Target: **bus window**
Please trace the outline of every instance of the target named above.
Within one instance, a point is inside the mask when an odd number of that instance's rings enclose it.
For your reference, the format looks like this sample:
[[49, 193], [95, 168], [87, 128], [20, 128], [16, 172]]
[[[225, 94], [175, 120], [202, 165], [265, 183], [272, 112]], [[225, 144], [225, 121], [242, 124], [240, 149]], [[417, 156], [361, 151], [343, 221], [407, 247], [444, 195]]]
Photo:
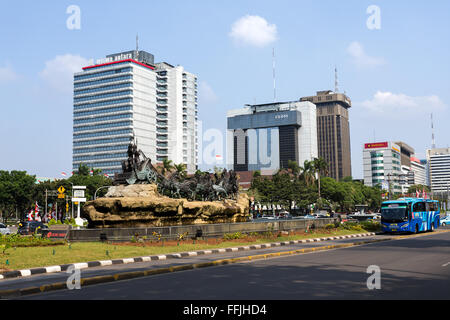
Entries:
[[413, 209], [414, 212], [424, 212], [426, 211], [425, 204], [424, 202], [418, 202], [414, 204]]

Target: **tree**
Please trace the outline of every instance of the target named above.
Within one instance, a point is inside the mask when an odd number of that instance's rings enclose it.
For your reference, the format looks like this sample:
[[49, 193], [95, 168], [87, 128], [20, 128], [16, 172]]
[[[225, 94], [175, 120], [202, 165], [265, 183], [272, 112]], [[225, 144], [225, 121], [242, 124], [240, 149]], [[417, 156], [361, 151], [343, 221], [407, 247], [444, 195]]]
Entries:
[[186, 178], [187, 174], [187, 169], [186, 164], [180, 163], [182, 164], [176, 164], [175, 163], [174, 168], [178, 174], [179, 174], [182, 179]]
[[300, 174], [301, 168], [296, 161], [288, 160], [288, 169], [290, 169], [292, 173], [296, 176], [298, 176]]
[[162, 174], [165, 176], [167, 172], [170, 173], [174, 168], [172, 160], [164, 159], [162, 163], [163, 163], [162, 170]]
[[321, 177], [321, 173], [325, 173], [323, 174], [326, 175], [328, 174], [328, 163], [322, 158], [315, 158], [313, 161], [313, 167], [316, 174], [317, 172], [318, 177], [317, 182], [318, 180], [318, 192], [319, 200], [321, 197], [320, 183]]
[[419, 184], [417, 185], [411, 185], [408, 189], [407, 193], [412, 194], [417, 192], [422, 193], [423, 190], [428, 193], [431, 191], [429, 187], [424, 185]]
[[17, 211], [20, 215], [20, 218], [24, 218], [25, 212], [31, 205], [32, 201], [32, 197], [31, 196], [33, 188], [35, 184], [35, 176], [28, 175], [25, 171], [18, 171], [14, 170], [10, 172], [6, 171], [0, 171], [0, 209], [5, 220], [9, 217], [14, 215]]
[[313, 184], [315, 180], [315, 172], [314, 165], [313, 161], [311, 161], [305, 160], [304, 163], [303, 167], [300, 167], [300, 172], [301, 172], [300, 176], [302, 180], [303, 179], [307, 186], [309, 186]]
[[83, 176], [89, 176], [90, 174], [90, 170], [88, 166], [86, 164], [80, 163], [79, 166], [78, 171], [75, 171], [76, 174]]

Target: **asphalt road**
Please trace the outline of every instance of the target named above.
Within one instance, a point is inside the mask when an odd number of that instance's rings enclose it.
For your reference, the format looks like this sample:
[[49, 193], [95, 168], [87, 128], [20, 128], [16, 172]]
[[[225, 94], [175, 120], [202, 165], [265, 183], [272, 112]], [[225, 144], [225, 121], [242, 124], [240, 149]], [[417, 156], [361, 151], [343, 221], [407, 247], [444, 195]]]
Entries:
[[[450, 299], [450, 232], [443, 233], [428, 233], [415, 237], [387, 241], [347, 248], [233, 264], [229, 265], [197, 269], [96, 285], [86, 286], [78, 290], [62, 290], [23, 297], [22, 299], [39, 299], [48, 300], [59, 299], [110, 300], [119, 299], [124, 300], [135, 299], [156, 300], [160, 299], [175, 300], [245, 300], [356, 299]], [[380, 289], [368, 290], [367, 281], [372, 274], [367, 273], [367, 268], [372, 265], [378, 266], [381, 272]], [[216, 255], [207, 258], [219, 259]]]
[[[201, 255], [193, 257], [186, 257], [179, 259], [158, 260], [156, 261], [128, 264], [122, 264], [84, 269], [80, 270], [82, 278], [92, 277], [106, 275], [113, 275], [118, 273], [138, 271], [196, 263], [208, 262], [216, 260], [254, 255], [264, 254], [282, 251], [288, 251], [303, 248], [319, 247], [337, 244], [353, 243], [357, 241], [364, 241], [378, 239], [389, 238], [392, 236], [386, 235], [377, 235], [358, 238], [353, 238], [307, 243], [294, 244], [268, 248], [207, 255]], [[59, 272], [57, 273], [41, 274], [32, 276], [8, 279], [4, 279], [0, 281], [0, 290], [18, 289], [36, 286], [41, 286], [47, 284], [58, 282], [65, 282], [70, 275], [65, 272]]]

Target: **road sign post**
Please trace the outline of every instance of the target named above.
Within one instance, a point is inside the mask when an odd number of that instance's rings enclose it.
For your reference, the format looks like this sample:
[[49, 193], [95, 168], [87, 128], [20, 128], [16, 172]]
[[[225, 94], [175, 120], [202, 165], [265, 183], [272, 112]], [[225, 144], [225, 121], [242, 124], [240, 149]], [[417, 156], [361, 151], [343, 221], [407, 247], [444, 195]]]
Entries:
[[75, 221], [78, 226], [83, 226], [83, 220], [80, 216], [80, 202], [86, 202], [85, 193], [86, 186], [73, 186], [73, 192], [74, 196], [72, 199], [72, 205], [75, 201], [76, 202], [78, 203], [77, 210], [77, 218], [75, 218]]

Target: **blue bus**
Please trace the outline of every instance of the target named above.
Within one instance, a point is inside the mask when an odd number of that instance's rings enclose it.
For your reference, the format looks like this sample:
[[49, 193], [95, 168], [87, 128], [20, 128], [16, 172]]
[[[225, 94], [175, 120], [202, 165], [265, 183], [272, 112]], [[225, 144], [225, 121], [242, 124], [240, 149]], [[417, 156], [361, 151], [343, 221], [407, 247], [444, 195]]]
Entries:
[[383, 232], [395, 233], [410, 232], [417, 233], [425, 231], [432, 231], [440, 226], [440, 206], [438, 201], [434, 200], [418, 198], [401, 198], [396, 200], [383, 202], [381, 208], [381, 224]]

